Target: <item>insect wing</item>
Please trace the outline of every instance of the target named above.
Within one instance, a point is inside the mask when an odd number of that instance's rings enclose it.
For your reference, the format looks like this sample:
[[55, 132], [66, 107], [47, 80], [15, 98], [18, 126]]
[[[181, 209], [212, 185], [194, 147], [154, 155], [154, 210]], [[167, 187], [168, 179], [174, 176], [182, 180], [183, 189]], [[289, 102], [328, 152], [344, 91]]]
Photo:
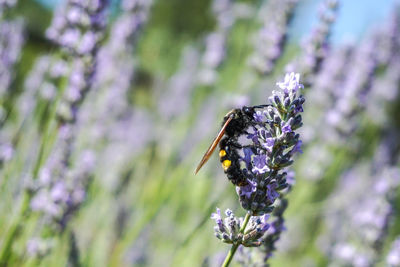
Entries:
[[227, 120], [224, 124], [216, 137], [213, 141], [212, 143], [205, 154], [204, 155], [202, 159], [198, 165], [195, 171], [195, 175], [200, 170], [203, 165], [207, 162], [214, 151], [219, 142], [223, 136], [226, 128], [232, 119], [234, 117], [230, 116], [229, 116]]

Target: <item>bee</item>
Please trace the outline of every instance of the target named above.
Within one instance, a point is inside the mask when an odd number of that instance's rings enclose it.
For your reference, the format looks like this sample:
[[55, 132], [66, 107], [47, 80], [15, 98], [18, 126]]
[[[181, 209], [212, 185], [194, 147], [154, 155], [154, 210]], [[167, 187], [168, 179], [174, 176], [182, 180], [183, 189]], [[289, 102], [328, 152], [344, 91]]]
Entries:
[[245, 147], [238, 142], [239, 137], [244, 134], [249, 134], [247, 131], [248, 127], [257, 124], [254, 118], [255, 113], [257, 108], [263, 108], [270, 105], [258, 105], [260, 106], [247, 107], [247, 106], [229, 111], [224, 117], [221, 129], [211, 144], [198, 165], [195, 171], [195, 175], [209, 159], [219, 143], [219, 156], [222, 167], [228, 178], [234, 185], [243, 186], [248, 184], [247, 179], [240, 166], [238, 149]]

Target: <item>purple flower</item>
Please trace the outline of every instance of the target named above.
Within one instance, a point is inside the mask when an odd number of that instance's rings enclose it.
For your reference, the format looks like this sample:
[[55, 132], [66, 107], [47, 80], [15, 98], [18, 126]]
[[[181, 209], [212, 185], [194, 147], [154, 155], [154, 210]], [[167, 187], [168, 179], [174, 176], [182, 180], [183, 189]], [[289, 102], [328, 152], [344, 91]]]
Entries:
[[219, 209], [217, 207], [217, 213], [213, 213], [211, 218], [216, 220], [217, 226], [214, 227], [214, 232], [217, 238], [226, 243], [233, 244], [240, 244], [244, 246], [249, 247], [260, 246], [262, 243], [260, 239], [264, 234], [269, 227], [267, 221], [270, 215], [266, 214], [262, 216], [252, 216], [248, 222], [245, 228], [244, 232], [240, 230], [243, 226], [244, 218], [237, 218], [231, 210], [227, 209], [225, 213], [227, 217], [222, 220]]
[[60, 36], [60, 40], [59, 41], [61, 45], [68, 47], [73, 47], [79, 41], [80, 37], [80, 31], [77, 29], [68, 29]]
[[275, 84], [280, 87], [284, 92], [285, 93], [293, 92], [294, 93], [298, 91], [298, 89], [301, 89], [305, 87], [303, 85], [299, 83], [300, 75], [300, 74], [292, 72], [293, 73], [287, 74], [286, 74], [283, 82], [279, 82]]
[[264, 232], [268, 230], [270, 226], [271, 225], [267, 223], [267, 221], [270, 217], [270, 214], [265, 214], [263, 215], [262, 215], [260, 219], [261, 219], [262, 227], [261, 226], [261, 231]]
[[271, 137], [267, 138], [266, 138], [264, 143], [262, 143], [262, 145], [267, 151], [271, 152], [273, 147], [275, 143], [275, 139]]
[[98, 35], [93, 32], [88, 32], [83, 35], [79, 45], [77, 48], [77, 51], [81, 54], [85, 54], [89, 53], [94, 49], [96, 45], [98, 40]]
[[388, 266], [400, 266], [400, 235], [392, 244], [392, 245], [391, 249], [386, 258], [386, 263], [387, 261]]
[[286, 181], [289, 185], [291, 187], [295, 184], [296, 180], [295, 179], [295, 172], [293, 171], [289, 171], [286, 176]]
[[302, 144], [302, 140], [298, 140], [298, 141], [295, 145], [292, 150], [292, 153], [296, 153], [297, 152], [301, 154], [302, 153], [303, 153], [302, 149], [301, 148]]
[[259, 144], [259, 139], [258, 141], [259, 133], [255, 132], [251, 133], [250, 133], [245, 137], [250, 140], [255, 144]]
[[66, 187], [65, 183], [61, 181], [59, 181], [54, 185], [50, 192], [51, 198], [54, 202], [65, 202], [67, 201], [69, 197], [68, 194], [68, 190]]
[[274, 68], [276, 60], [280, 57], [284, 50], [283, 48], [287, 40], [287, 32], [288, 26], [291, 20], [295, 5], [297, 1], [295, 0], [285, 0], [283, 1], [265, 1], [263, 5], [259, 9], [258, 19], [262, 25], [254, 37], [254, 53], [250, 56], [249, 61], [252, 67], [253, 67], [259, 72], [263, 74], [269, 74]]
[[0, 3], [0, 99], [2, 99], [2, 102], [6, 101], [5, 97], [8, 92], [12, 89], [12, 84], [15, 77], [15, 72], [14, 68], [16, 64], [20, 58], [21, 50], [23, 46], [24, 41], [23, 34], [23, 25], [22, 21], [18, 19], [12, 20], [8, 20], [2, 17], [2, 7]]
[[285, 230], [285, 225], [284, 227], [283, 221], [277, 220], [274, 221], [274, 222], [270, 224], [271, 228], [270, 226], [268, 233], [272, 235], [276, 235], [275, 234], [279, 235], [281, 232]]
[[258, 110], [258, 111], [255, 112], [254, 115], [253, 115], [256, 122], [263, 122], [263, 121], [265, 117], [263, 113], [263, 112]]
[[[243, 150], [244, 155], [243, 160], [247, 165], [247, 169], [240, 169], [247, 176], [248, 184], [237, 188], [237, 192], [241, 204], [244, 209], [251, 211], [253, 215], [261, 215], [272, 212], [274, 202], [279, 195], [277, 189], [279, 186], [279, 192], [286, 192], [290, 185], [285, 181], [286, 173], [282, 170], [294, 162], [291, 158], [294, 152], [300, 152], [302, 143], [299, 140], [300, 135], [294, 132], [302, 125], [302, 117], [294, 111], [294, 107], [300, 107], [304, 102], [304, 98], [297, 93], [298, 89], [303, 87], [299, 83], [299, 75], [292, 73], [286, 75], [286, 80], [282, 83], [277, 83], [289, 93], [278, 91], [273, 91], [270, 105], [264, 108], [260, 111], [256, 110], [254, 117], [253, 131], [246, 136], [251, 140], [252, 144], [245, 147]], [[249, 163], [252, 159], [252, 168], [249, 168]], [[303, 109], [298, 108], [299, 112]], [[261, 119], [263, 114], [264, 120]]]
[[216, 220], [214, 221], [218, 224], [217, 225], [221, 226], [223, 223], [221, 216], [221, 212], [219, 208], [216, 208], [216, 213], [212, 213], [211, 215], [211, 219]]
[[244, 186], [239, 187], [238, 185], [236, 188], [237, 194], [241, 196], [245, 196], [248, 199], [250, 199], [252, 194], [257, 191], [257, 183], [250, 180], [248, 180], [248, 184]]
[[272, 183], [272, 184], [267, 185], [267, 196], [266, 196], [270, 203], [274, 203], [275, 199], [279, 197], [279, 193], [276, 191], [277, 185], [276, 183]]
[[251, 168], [251, 158], [254, 153], [253, 152], [251, 148], [247, 147], [246, 146], [243, 150], [244, 154], [244, 157], [242, 158], [246, 165], [246, 167], [249, 171]]
[[[31, 85], [38, 88], [47, 83], [48, 98], [51, 98], [54, 90], [63, 92], [57, 110], [58, 134], [46, 161], [39, 171], [40, 178], [35, 180], [35, 193], [30, 201], [31, 210], [38, 211], [46, 220], [46, 224], [52, 224], [52, 230], [62, 232], [65, 228], [69, 220], [84, 201], [92, 172], [93, 162], [86, 152], [79, 151], [74, 145], [81, 125], [78, 125], [78, 115], [87, 91], [93, 87], [93, 76], [96, 70], [97, 50], [100, 40], [103, 35], [105, 28], [100, 26], [89, 18], [93, 16], [104, 14], [107, 0], [88, 1], [82, 1], [70, 0], [54, 14], [53, 22], [48, 31], [48, 36], [56, 43], [60, 45], [61, 55], [47, 58], [41, 63], [40, 78]], [[33, 93], [30, 97], [37, 94]]]
[[[169, 120], [183, 113], [188, 109], [189, 109], [191, 92], [195, 87], [195, 76], [198, 70], [197, 65], [199, 59], [199, 55], [197, 51], [193, 48], [188, 46], [183, 52], [181, 64], [179, 69], [170, 79], [168, 86], [168, 90], [165, 90], [165, 93], [160, 96], [158, 108], [160, 113], [165, 120]], [[176, 106], [176, 99], [180, 99], [180, 104]]]
[[49, 249], [52, 245], [50, 241], [52, 240], [50, 238], [49, 240], [38, 238], [39, 237], [35, 237], [27, 241], [26, 248], [27, 254], [31, 257], [41, 257], [45, 256]]
[[12, 159], [12, 158], [14, 154], [14, 149], [12, 145], [13, 144], [7, 143], [0, 143], [0, 163], [2, 162], [6, 162]]
[[197, 73], [198, 73], [197, 82], [204, 85], [211, 85], [215, 83], [218, 77], [218, 73], [216, 69], [222, 64], [226, 56], [226, 46], [228, 35], [230, 30], [233, 25], [235, 17], [233, 15], [233, 3], [229, 0], [213, 0], [213, 12], [216, 19], [216, 30], [208, 34], [205, 39], [205, 51], [202, 57], [200, 69]]
[[60, 206], [54, 203], [48, 193], [43, 190], [41, 190], [33, 197], [30, 203], [30, 205], [33, 211], [39, 211], [44, 213], [46, 217], [50, 217], [51, 218], [55, 217], [59, 217], [62, 211]]
[[231, 211], [233, 210], [227, 209], [226, 208], [225, 215], [229, 217], [232, 216], [234, 216], [233, 212]]
[[[215, 234], [222, 242], [249, 247], [257, 247], [262, 246], [262, 260], [267, 260], [275, 249], [275, 244], [283, 230], [283, 213], [287, 206], [287, 201], [284, 197], [290, 190], [293, 183], [285, 170], [293, 161], [291, 152], [300, 151], [301, 143], [299, 139], [300, 135], [294, 132], [302, 125], [302, 117], [297, 113], [302, 111], [303, 97], [298, 95], [297, 90], [303, 87], [299, 82], [299, 75], [292, 73], [285, 76], [285, 82], [277, 83], [284, 91], [273, 91], [270, 105], [255, 107], [256, 111], [253, 115], [251, 132], [247, 129], [247, 139], [251, 140], [251, 144], [246, 143], [239, 153], [243, 153], [241, 160], [246, 163], [247, 169], [242, 168], [242, 162], [239, 167], [247, 180], [246, 185], [236, 186], [236, 191], [239, 197], [240, 203], [250, 218], [243, 232], [239, 230], [244, 218], [236, 219], [230, 210], [226, 211], [227, 218], [222, 220], [219, 210], [210, 217], [215, 220], [218, 225], [214, 227]], [[275, 219], [275, 224], [270, 234], [268, 234], [271, 226], [267, 221], [272, 214]]]
[[316, 73], [318, 73], [321, 68], [320, 67], [328, 53], [329, 49], [328, 39], [330, 35], [336, 11], [337, 11], [337, 5], [333, 5], [329, 3], [333, 1], [326, 0], [328, 1], [323, 1], [323, 11], [320, 16], [318, 23], [313, 28], [313, 29], [303, 45], [303, 53], [301, 57], [297, 59], [296, 66], [301, 69], [301, 72], [305, 75], [307, 84], [311, 84], [312, 83]]
[[283, 134], [284, 133], [288, 133], [292, 132], [291, 125], [288, 123], [286, 123], [282, 121], [281, 125], [282, 129]]
[[261, 174], [265, 173], [270, 170], [266, 164], [266, 155], [262, 154], [260, 155], [256, 155], [253, 159], [253, 167], [252, 172], [257, 174]]
[[303, 108], [302, 103], [300, 102], [296, 104], [294, 108], [294, 111], [296, 114], [304, 111]]
[[219, 33], [215, 32], [208, 35], [206, 39], [206, 45], [207, 49], [205, 55], [204, 53], [203, 62], [204, 64], [212, 68], [216, 68], [222, 61], [225, 55], [225, 37], [223, 33]]

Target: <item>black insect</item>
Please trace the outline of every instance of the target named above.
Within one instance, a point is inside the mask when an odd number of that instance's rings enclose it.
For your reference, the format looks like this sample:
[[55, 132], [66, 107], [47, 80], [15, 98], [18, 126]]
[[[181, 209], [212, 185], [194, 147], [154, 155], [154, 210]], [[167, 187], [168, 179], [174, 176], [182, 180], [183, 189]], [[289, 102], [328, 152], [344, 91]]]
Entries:
[[245, 147], [238, 142], [239, 137], [244, 134], [248, 134], [247, 129], [251, 126], [257, 124], [254, 118], [254, 113], [257, 108], [263, 108], [269, 105], [261, 105], [259, 106], [249, 107], [245, 106], [240, 109], [233, 109], [224, 116], [222, 127], [218, 134], [204, 155], [196, 169], [195, 174], [199, 171], [202, 166], [206, 163], [214, 151], [218, 143], [220, 148], [219, 155], [222, 166], [229, 180], [234, 184], [239, 186], [243, 186], [247, 184], [247, 179], [240, 167], [240, 156], [237, 150]]

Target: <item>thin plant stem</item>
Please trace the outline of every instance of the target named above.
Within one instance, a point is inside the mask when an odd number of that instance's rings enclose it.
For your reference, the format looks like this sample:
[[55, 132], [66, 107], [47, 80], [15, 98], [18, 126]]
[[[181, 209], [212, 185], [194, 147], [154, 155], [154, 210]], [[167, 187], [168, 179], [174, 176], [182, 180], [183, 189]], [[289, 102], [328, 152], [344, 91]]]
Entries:
[[[228, 267], [233, 258], [236, 251], [240, 244], [233, 244], [224, 261], [222, 265], [222, 267]], [[250, 213], [247, 213], [244, 219], [243, 225], [242, 226], [239, 231], [241, 232], [239, 233], [243, 233], [251, 217]]]
[[[11, 221], [11, 225], [3, 242], [3, 245], [0, 250], [0, 266], [7, 265], [8, 261], [11, 256], [11, 251], [14, 240], [20, 231], [23, 223], [28, 216], [29, 205], [32, 195], [26, 188], [23, 193], [21, 204], [15, 216]], [[50, 116], [46, 122], [44, 128], [43, 133], [40, 144], [39, 153], [33, 169], [32, 173], [33, 180], [37, 177], [40, 169], [43, 163], [45, 154], [46, 142], [50, 137], [54, 130], [52, 127], [56, 117], [56, 109], [57, 107], [65, 87], [65, 79], [61, 84], [62, 89], [57, 96], [56, 100], [52, 106]]]
[[[12, 221], [10, 228], [8, 231], [3, 243], [3, 246], [0, 252], [0, 266], [7, 264], [8, 260], [11, 255], [11, 250], [13, 242], [21, 227], [23, 222], [24, 222], [23, 217], [27, 216], [27, 212], [29, 207], [30, 201], [32, 197], [31, 193], [26, 190], [23, 193], [22, 202], [20, 207], [17, 213]], [[39, 155], [34, 168], [33, 173], [33, 177], [36, 177], [39, 171], [41, 164], [43, 160], [45, 141], [48, 136], [48, 127], [46, 127], [46, 132], [45, 137], [42, 138]]]

